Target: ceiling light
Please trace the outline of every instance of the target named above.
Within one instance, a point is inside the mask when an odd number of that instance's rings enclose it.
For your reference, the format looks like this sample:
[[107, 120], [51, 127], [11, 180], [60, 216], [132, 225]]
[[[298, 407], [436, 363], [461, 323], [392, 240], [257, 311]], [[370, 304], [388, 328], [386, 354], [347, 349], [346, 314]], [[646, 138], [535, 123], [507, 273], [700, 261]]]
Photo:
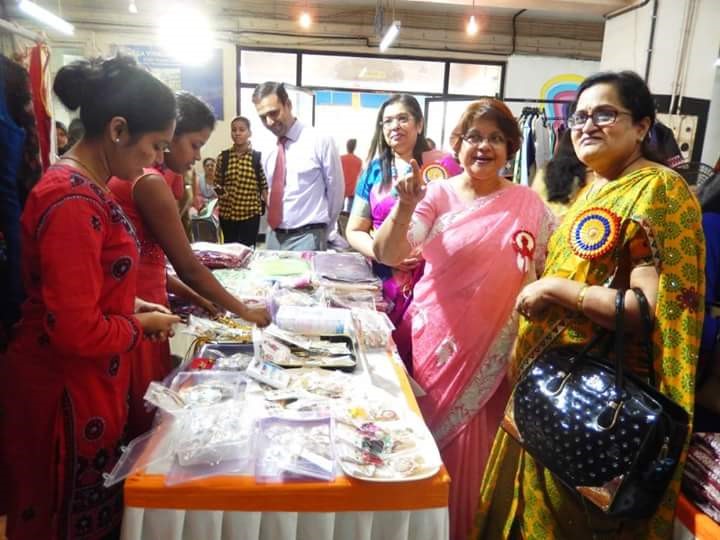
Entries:
[[203, 64], [211, 58], [215, 44], [208, 19], [199, 11], [187, 5], [179, 4], [171, 8], [160, 20], [158, 31], [160, 44], [166, 52], [184, 64], [196, 65]]
[[299, 19], [299, 23], [302, 28], [307, 29], [311, 27], [312, 21], [311, 15], [306, 11], [303, 11], [300, 16]]
[[395, 40], [399, 34], [400, 30], [401, 23], [399, 20], [395, 20], [389, 27], [381, 41], [379, 47], [380, 52], [385, 52]]
[[471, 15], [468, 21], [466, 28], [466, 33], [470, 36], [475, 36], [478, 32], [479, 28], [476, 19], [474, 15]]
[[66, 35], [74, 35], [74, 26], [58, 16], [35, 3], [28, 0], [21, 0], [18, 7], [23, 12], [50, 27]]
[[136, 14], [138, 13], [138, 9], [136, 5], [135, 0], [130, 0], [129, 3], [128, 7], [128, 11], [132, 14]]

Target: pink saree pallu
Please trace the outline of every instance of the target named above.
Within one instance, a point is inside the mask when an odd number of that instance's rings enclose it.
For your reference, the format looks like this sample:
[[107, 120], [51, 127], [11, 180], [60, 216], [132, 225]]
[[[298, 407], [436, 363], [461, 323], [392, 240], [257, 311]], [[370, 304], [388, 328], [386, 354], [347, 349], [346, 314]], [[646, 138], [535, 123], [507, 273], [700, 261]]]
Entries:
[[542, 271], [547, 241], [554, 224], [553, 218], [538, 196], [527, 188], [511, 185], [467, 205], [445, 190], [452, 190], [452, 186], [439, 184], [430, 188], [422, 204], [434, 206], [437, 216], [434, 223], [424, 223], [422, 209], [415, 214], [413, 228], [424, 225], [429, 231], [422, 243], [422, 252], [426, 262], [424, 275], [415, 286], [414, 299], [407, 313], [412, 330], [413, 376], [428, 394], [418, 400], [425, 420], [436, 438], [452, 481], [450, 498], [451, 538], [464, 538], [470, 529], [485, 464], [510, 391], [505, 379], [506, 368], [517, 329], [517, 317], [513, 308], [519, 292], [524, 285]]

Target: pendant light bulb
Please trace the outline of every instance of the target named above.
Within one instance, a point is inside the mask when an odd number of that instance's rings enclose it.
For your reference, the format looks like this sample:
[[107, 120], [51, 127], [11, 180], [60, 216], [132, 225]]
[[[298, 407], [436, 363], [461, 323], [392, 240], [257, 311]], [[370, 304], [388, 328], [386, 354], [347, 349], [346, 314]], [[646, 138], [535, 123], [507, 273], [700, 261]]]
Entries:
[[474, 36], [478, 33], [479, 27], [476, 19], [474, 15], [471, 15], [468, 21], [466, 28], [466, 33], [470, 36]]
[[312, 19], [310, 15], [307, 11], [303, 11], [300, 16], [299, 19], [299, 23], [301, 27], [305, 29], [309, 29], [311, 27], [312, 23]]
[[136, 5], [135, 0], [130, 0], [129, 2], [128, 9], [129, 13], [133, 14], [137, 14], [138, 13], [138, 9]]

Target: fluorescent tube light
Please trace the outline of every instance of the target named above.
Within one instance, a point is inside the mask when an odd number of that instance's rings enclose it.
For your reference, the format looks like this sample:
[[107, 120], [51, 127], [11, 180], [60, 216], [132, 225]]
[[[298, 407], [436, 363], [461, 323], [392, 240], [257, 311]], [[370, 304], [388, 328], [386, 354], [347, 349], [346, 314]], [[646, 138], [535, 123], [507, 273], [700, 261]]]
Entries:
[[381, 41], [379, 47], [380, 52], [385, 52], [395, 40], [399, 34], [400, 30], [401, 23], [399, 20], [395, 20], [389, 27]]
[[74, 26], [68, 22], [35, 3], [28, 0], [21, 0], [18, 7], [21, 11], [48, 26], [66, 35], [74, 35]]

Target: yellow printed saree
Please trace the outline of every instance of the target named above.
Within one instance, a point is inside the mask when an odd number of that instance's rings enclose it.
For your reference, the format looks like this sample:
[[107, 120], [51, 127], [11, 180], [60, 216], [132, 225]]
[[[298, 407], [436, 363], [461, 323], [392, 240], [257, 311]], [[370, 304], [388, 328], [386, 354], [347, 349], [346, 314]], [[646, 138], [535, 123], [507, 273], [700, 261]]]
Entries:
[[[584, 189], [550, 240], [545, 276], [558, 276], [594, 285], [628, 288], [630, 268], [642, 262], [643, 253], [649, 254], [648, 264], [654, 264], [659, 275], [653, 342], [654, 371], [660, 390], [692, 414], [696, 363], [702, 328], [703, 311], [705, 247], [699, 206], [683, 179], [671, 171], [660, 166], [643, 168], [606, 184], [594, 193], [590, 185]], [[472, 538], [495, 540], [507, 538], [542, 539], [600, 538], [665, 539], [672, 537], [673, 518], [682, 467], [678, 467], [673, 482], [656, 514], [650, 520], [621, 522], [607, 517], [590, 504], [586, 505], [522, 450], [501, 428], [497, 434], [485, 474]], [[516, 380], [522, 368], [548, 347], [587, 343], [597, 330], [587, 318], [555, 306], [544, 313], [542, 320], [522, 321], [510, 368], [512, 381]], [[593, 258], [580, 256], [571, 246], [571, 231], [577, 231], [584, 217], [597, 210], [608, 210], [620, 218], [616, 248]]]

